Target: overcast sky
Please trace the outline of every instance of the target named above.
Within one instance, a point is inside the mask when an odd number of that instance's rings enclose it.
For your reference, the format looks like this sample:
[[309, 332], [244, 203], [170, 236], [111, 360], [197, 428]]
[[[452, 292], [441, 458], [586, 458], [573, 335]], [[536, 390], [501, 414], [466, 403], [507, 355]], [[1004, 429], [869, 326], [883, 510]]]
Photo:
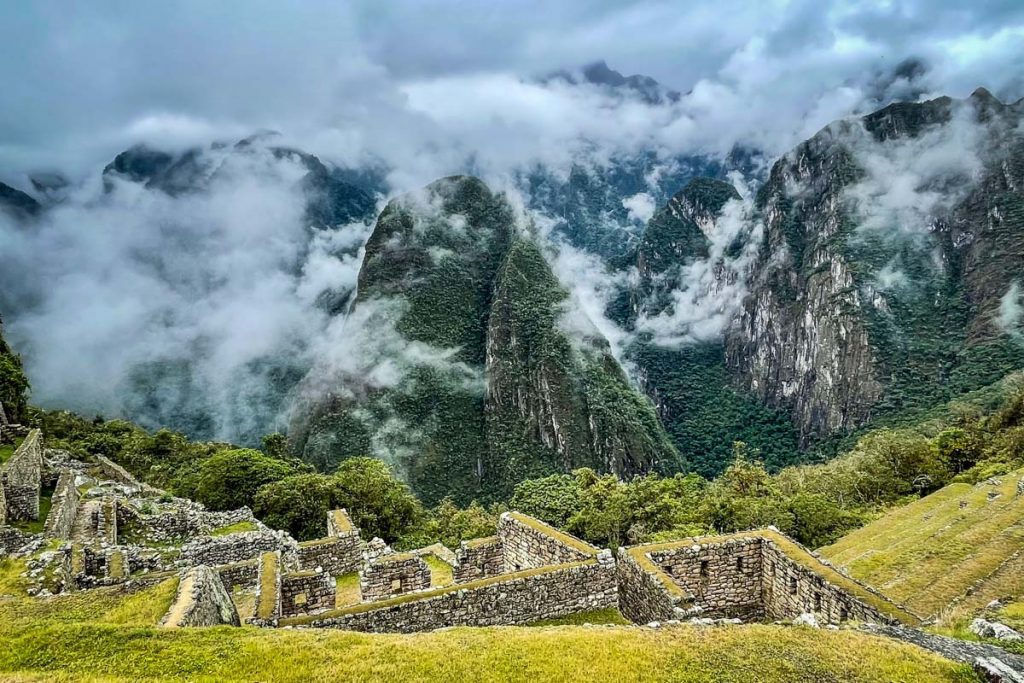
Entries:
[[[948, 94], [963, 97], [982, 84], [1005, 100], [1024, 96], [1024, 4], [1018, 0], [847, 2], [599, 0], [356, 0], [120, 1], [14, 0], [0, 4], [0, 84], [0, 177], [53, 167], [81, 174], [108, 160], [113, 153], [138, 140], [180, 145], [269, 127], [301, 140], [315, 152], [344, 161], [368, 152], [400, 162], [417, 150], [460, 146], [463, 153], [488, 146], [493, 137], [543, 139], [547, 146], [581, 128], [587, 135], [616, 137], [628, 144], [663, 128], [659, 141], [674, 147], [722, 148], [745, 139], [777, 153], [836, 117], [860, 111], [869, 103], [898, 96]], [[633, 110], [598, 124], [602, 102], [515, 85], [518, 80], [599, 59], [625, 74], [644, 73], [688, 95], [671, 116]], [[888, 82], [892, 68], [909, 57], [926, 65], [913, 84]], [[522, 161], [504, 150], [494, 154], [504, 161]]]

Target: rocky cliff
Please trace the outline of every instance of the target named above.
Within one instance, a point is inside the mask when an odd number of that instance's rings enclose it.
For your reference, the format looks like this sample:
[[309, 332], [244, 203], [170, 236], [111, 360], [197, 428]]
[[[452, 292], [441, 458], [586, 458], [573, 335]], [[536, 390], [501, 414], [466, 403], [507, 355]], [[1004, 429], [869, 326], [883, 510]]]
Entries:
[[727, 335], [727, 362], [736, 381], [765, 404], [790, 411], [805, 446], [819, 436], [863, 425], [875, 415], [921, 408], [991, 381], [1024, 362], [1024, 351], [998, 317], [1024, 262], [1024, 218], [1022, 214], [1021, 105], [1004, 105], [981, 89], [964, 102], [943, 98], [926, 102], [894, 104], [866, 117], [834, 123], [778, 161], [757, 197], [756, 207], [764, 228], [764, 243], [750, 275], [751, 287], [737, 323]]
[[367, 244], [351, 323], [371, 326], [375, 344], [385, 352], [371, 361], [376, 370], [338, 379], [337, 384], [313, 400], [310, 421], [301, 414], [292, 431], [293, 448], [307, 460], [329, 470], [343, 458], [371, 451], [391, 462], [428, 502], [450, 494], [461, 500], [507, 494], [520, 479], [586, 466], [627, 475], [657, 469], [678, 470], [677, 455], [658, 422], [652, 406], [632, 388], [596, 329], [588, 339], [570, 334], [562, 323], [568, 299], [533, 239], [521, 233], [509, 202], [473, 177], [451, 177], [434, 183], [421, 192], [393, 200], [381, 215]]

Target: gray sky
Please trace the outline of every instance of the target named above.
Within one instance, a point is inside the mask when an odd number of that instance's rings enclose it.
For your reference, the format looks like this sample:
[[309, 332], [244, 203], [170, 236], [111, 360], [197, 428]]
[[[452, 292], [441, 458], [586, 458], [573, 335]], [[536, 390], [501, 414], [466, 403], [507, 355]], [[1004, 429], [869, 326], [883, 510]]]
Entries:
[[[460, 146], [462, 152], [490, 146], [493, 138], [554, 141], [580, 129], [628, 145], [666, 125], [666, 117], [634, 113], [608, 122], [610, 130], [591, 130], [602, 107], [599, 101], [547, 96], [533, 89], [509, 87], [509, 80], [602, 59], [624, 73], [643, 73], [689, 95], [673, 118], [677, 130], [652, 134], [671, 147], [723, 147], [743, 139], [780, 152], [832, 119], [862, 109], [894, 66], [912, 56], [928, 65], [914, 92], [963, 96], [982, 84], [1006, 100], [1024, 96], [1024, 4], [1018, 1], [762, 2], [711, 1], [513, 0], [224, 1], [18, 0], [0, 4], [0, 83], [0, 177], [55, 166], [80, 174], [104, 163], [114, 152], [139, 139], [180, 145], [267, 127], [278, 129], [329, 157], [354, 159], [368, 151], [415, 167], [424, 148]], [[496, 149], [495, 164], [522, 161], [506, 150]], [[883, 98], [901, 94], [898, 89], [880, 92]]]

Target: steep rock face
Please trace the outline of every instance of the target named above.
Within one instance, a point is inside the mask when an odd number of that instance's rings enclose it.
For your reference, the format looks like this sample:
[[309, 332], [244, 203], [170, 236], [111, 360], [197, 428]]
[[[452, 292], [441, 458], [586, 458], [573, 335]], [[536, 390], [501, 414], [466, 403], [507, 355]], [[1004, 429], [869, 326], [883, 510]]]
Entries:
[[393, 200], [381, 215], [366, 247], [355, 306], [348, 321], [363, 320], [372, 370], [340, 378], [305, 411], [290, 431], [294, 451], [326, 471], [348, 456], [372, 453], [389, 461], [424, 499], [432, 503], [449, 494], [461, 501], [506, 495], [521, 478], [587, 466], [623, 474], [676, 467], [675, 454], [647, 401], [632, 389], [599, 334], [579, 348], [559, 325], [567, 297], [535, 244], [515, 232], [516, 219], [509, 203], [474, 177], [452, 177], [436, 182], [421, 192]]
[[[752, 239], [738, 215], [722, 216], [729, 202], [738, 209], [740, 196], [731, 184], [710, 178], [695, 178], [652, 217], [633, 258], [639, 278], [621, 294], [608, 313], [636, 335], [626, 354], [640, 374], [643, 388], [654, 403], [673, 444], [686, 456], [689, 467], [706, 476], [717, 475], [731, 459], [733, 441], [741, 440], [757, 450], [772, 468], [790, 464], [797, 452], [796, 438], [787, 414], [763, 406], [746, 392], [735, 389], [725, 363], [724, 343], [716, 319], [728, 320], [741, 296], [746, 244]], [[700, 328], [710, 321], [713, 328], [706, 338], [702, 329], [688, 330], [688, 326]], [[676, 309], [681, 307], [695, 309], [694, 315]]]
[[790, 411], [805, 446], [821, 435], [860, 426], [877, 414], [918, 408], [999, 377], [1020, 362], [1021, 351], [991, 321], [1022, 263], [1019, 111], [979, 91], [966, 103], [943, 98], [927, 102], [894, 104], [863, 119], [834, 123], [777, 162], [756, 200], [766, 235], [757, 264], [751, 273], [751, 290], [737, 323], [727, 335], [727, 362], [740, 384], [767, 405]]
[[491, 466], [507, 473], [502, 477], [512, 482], [557, 470], [566, 471], [585, 466], [629, 476], [651, 470], [677, 471], [682, 467], [651, 405], [634, 391], [609, 350], [607, 341], [596, 332], [576, 344], [559, 326], [568, 298], [535, 244], [519, 238], [513, 244], [498, 275], [488, 329], [486, 414]]

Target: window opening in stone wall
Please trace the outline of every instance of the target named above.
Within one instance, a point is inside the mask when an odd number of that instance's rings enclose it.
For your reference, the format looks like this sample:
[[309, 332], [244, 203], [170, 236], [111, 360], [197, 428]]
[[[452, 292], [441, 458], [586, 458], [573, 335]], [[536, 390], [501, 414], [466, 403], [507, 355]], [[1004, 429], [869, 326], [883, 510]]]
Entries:
[[735, 563], [737, 571], [742, 571], [744, 567], [744, 559], [742, 556], [738, 556]]
[[391, 581], [391, 593], [397, 593], [401, 591], [402, 585], [401, 579], [395, 579]]
[[709, 576], [708, 575], [709, 561], [705, 560], [701, 560], [700, 565], [700, 576], [705, 578]]
[[814, 593], [814, 612], [820, 612], [822, 608], [822, 597], [820, 593]]
[[789, 590], [791, 594], [796, 594], [798, 587], [798, 581], [796, 576], [791, 576], [789, 580]]
[[848, 618], [848, 612], [846, 608], [841, 606], [840, 610], [840, 614], [839, 618], [840, 622], [846, 621]]

